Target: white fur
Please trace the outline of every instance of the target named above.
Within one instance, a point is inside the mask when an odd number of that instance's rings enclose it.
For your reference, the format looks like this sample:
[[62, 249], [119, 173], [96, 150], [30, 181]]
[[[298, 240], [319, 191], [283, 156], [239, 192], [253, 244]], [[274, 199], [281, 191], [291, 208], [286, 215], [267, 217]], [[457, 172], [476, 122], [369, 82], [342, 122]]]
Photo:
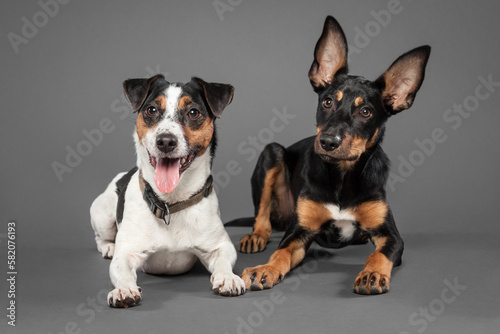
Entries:
[[328, 204], [324, 206], [332, 213], [332, 217], [335, 221], [334, 225], [340, 229], [340, 237], [345, 240], [350, 240], [353, 236], [353, 235], [356, 230], [355, 222], [355, 218], [351, 211], [347, 210], [342, 210], [336, 205], [332, 204]]
[[[183, 131], [181, 126], [178, 122], [178, 102], [182, 93], [182, 89], [174, 84], [172, 84], [164, 91], [167, 105], [163, 117], [157, 125], [142, 138], [142, 144], [149, 153], [155, 157], [162, 157], [177, 158], [184, 157], [189, 154], [188, 145], [185, 139]], [[159, 134], [172, 134], [177, 138], [178, 144], [175, 150], [166, 154], [162, 153], [156, 146], [156, 140]]]
[[[241, 278], [233, 274], [232, 269], [236, 261], [237, 253], [221, 221], [216, 193], [212, 193], [197, 204], [179, 212], [172, 214], [170, 225], [166, 225], [152, 214], [143, 198], [139, 185], [138, 171], [131, 178], [126, 191], [123, 220], [117, 232], [115, 220], [117, 200], [115, 183], [124, 173], [117, 175], [105, 191], [93, 203], [91, 209], [91, 222], [95, 231], [98, 250], [104, 255], [113, 256], [110, 268], [110, 278], [116, 289], [109, 293], [110, 305], [115, 307], [118, 301], [127, 298], [140, 299], [140, 290], [137, 286], [137, 277], [136, 270], [140, 269], [148, 273], [170, 275], [183, 273], [190, 270], [198, 257], [211, 274], [212, 290], [222, 294], [238, 295], [245, 292], [244, 282]], [[148, 151], [151, 149], [149, 139], [142, 144], [134, 132], [137, 155], [137, 165], [142, 172], [144, 178], [151, 186], [162, 200], [170, 203], [185, 200], [201, 189], [210, 173], [210, 148], [206, 149], [205, 153], [194, 160], [191, 165], [181, 176], [179, 182], [173, 192], [166, 194], [159, 193], [154, 180], [154, 170], [149, 161]], [[171, 86], [166, 91], [169, 114], [180, 95], [180, 88]], [[174, 132], [181, 127], [168, 116], [150, 133], [157, 132], [158, 128]], [[184, 140], [184, 135], [177, 137]], [[109, 248], [114, 248], [111, 255]]]
[[[210, 147], [208, 147], [202, 156], [199, 156], [194, 160], [189, 168], [181, 174], [179, 181], [174, 191], [168, 194], [164, 194], [155, 189], [160, 198], [166, 202], [172, 203], [188, 199], [193, 194], [197, 192], [205, 183], [207, 178], [210, 173]], [[137, 157], [137, 165], [142, 171], [144, 179], [151, 185], [155, 185], [154, 174], [155, 176], [155, 169], [150, 165], [148, 152], [140, 142], [136, 133], [133, 134], [136, 145]]]
[[164, 93], [166, 97], [166, 99], [167, 105], [165, 115], [166, 117], [171, 119], [172, 120], [177, 120], [178, 118], [177, 114], [178, 108], [178, 103], [182, 93], [182, 91], [181, 87], [174, 85], [176, 84], [171, 84], [165, 91]]
[[354, 221], [344, 220], [338, 220], [336, 221], [335, 221], [334, 225], [340, 229], [340, 238], [346, 241], [351, 240], [356, 230], [356, 226], [354, 225]]

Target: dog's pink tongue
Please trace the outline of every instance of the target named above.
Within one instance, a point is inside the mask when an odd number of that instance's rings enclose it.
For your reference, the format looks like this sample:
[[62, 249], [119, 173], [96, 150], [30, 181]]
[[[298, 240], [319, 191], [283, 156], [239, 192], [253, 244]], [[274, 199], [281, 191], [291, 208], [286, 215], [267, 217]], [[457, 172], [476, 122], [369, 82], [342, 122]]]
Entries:
[[179, 175], [180, 159], [174, 159], [158, 158], [155, 170], [155, 182], [157, 187], [160, 191], [164, 193], [168, 193], [172, 192], [175, 188], [179, 180]]

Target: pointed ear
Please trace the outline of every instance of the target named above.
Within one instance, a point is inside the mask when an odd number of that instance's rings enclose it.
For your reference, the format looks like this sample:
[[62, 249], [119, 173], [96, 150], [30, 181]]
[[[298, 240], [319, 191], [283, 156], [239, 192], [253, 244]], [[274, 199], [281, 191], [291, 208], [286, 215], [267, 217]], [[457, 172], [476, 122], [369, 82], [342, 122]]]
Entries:
[[208, 83], [201, 79], [194, 76], [191, 80], [197, 83], [202, 87], [205, 100], [211, 111], [215, 117], [220, 118], [223, 110], [226, 106], [230, 104], [233, 98], [234, 91], [234, 87], [228, 84], [214, 83]]
[[420, 87], [424, 79], [426, 66], [431, 50], [430, 46], [421, 46], [410, 51], [404, 54], [397, 59], [382, 76], [377, 79], [377, 83], [382, 86], [382, 98], [387, 110], [394, 115], [405, 109], [410, 108], [414, 101], [416, 94]]
[[325, 21], [322, 34], [316, 45], [314, 53], [314, 60], [309, 71], [309, 79], [315, 91], [332, 83], [335, 75], [342, 73], [347, 73], [347, 58], [348, 48], [346, 38], [344, 33], [338, 22], [337, 22], [332, 16], [328, 16]]
[[140, 110], [140, 109], [147, 97], [153, 83], [161, 80], [165, 81], [164, 75], [159, 74], [147, 79], [146, 78], [136, 79], [129, 79], [123, 82], [124, 93], [131, 105], [134, 113]]

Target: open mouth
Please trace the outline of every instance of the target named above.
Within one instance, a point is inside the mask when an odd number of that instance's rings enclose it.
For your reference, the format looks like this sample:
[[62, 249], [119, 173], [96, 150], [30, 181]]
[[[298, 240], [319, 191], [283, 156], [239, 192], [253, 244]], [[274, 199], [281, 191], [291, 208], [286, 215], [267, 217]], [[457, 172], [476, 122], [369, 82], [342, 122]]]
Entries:
[[193, 161], [196, 155], [192, 150], [187, 156], [176, 158], [165, 158], [155, 157], [148, 153], [150, 163], [155, 170], [155, 183], [157, 187], [161, 192], [166, 193], [170, 193], [174, 190], [178, 183], [181, 175], [185, 170], [187, 170]]

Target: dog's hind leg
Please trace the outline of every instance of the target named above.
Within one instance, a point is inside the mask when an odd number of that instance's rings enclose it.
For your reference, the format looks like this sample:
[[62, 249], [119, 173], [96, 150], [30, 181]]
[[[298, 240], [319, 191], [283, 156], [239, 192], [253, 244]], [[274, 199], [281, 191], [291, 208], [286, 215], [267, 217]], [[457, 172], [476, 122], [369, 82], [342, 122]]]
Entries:
[[290, 190], [285, 162], [285, 148], [277, 143], [273, 143], [266, 146], [260, 156], [253, 174], [251, 182], [253, 199], [255, 210], [255, 222], [253, 228], [253, 232], [241, 238], [239, 246], [240, 252], [249, 253], [259, 252], [264, 250], [272, 232], [272, 227], [273, 219], [277, 221], [285, 219], [293, 214], [293, 198]]
[[95, 239], [98, 251], [101, 253], [103, 258], [111, 259], [114, 255], [115, 239], [117, 231], [116, 217], [118, 197], [116, 182], [123, 177], [126, 173], [120, 173], [112, 181], [104, 192], [95, 199], [90, 208], [91, 224], [95, 233]]

